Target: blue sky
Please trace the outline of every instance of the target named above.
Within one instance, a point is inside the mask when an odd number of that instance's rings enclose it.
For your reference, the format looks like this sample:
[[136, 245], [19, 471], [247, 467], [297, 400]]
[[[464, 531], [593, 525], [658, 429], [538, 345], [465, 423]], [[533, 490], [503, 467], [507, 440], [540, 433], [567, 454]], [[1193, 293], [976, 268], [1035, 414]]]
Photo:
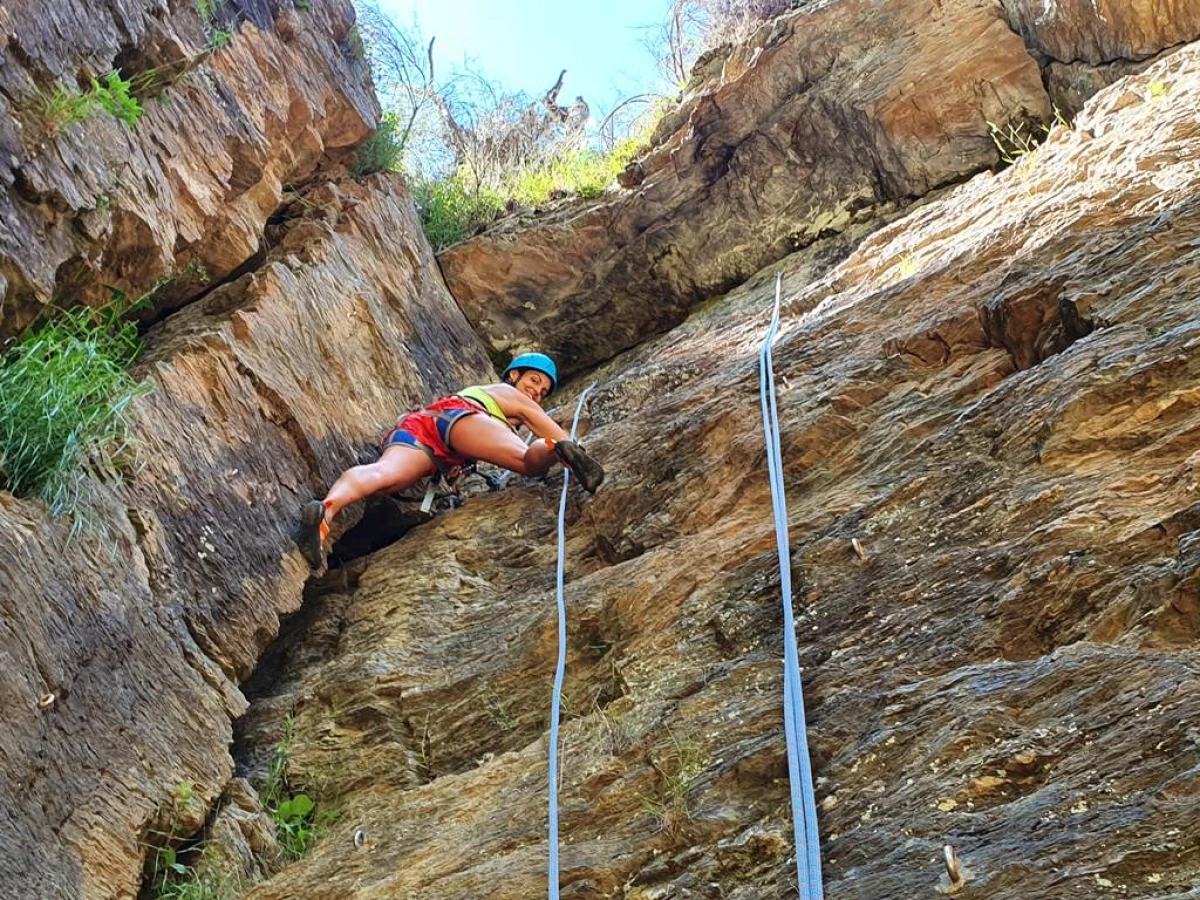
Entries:
[[476, 68], [507, 91], [523, 91], [535, 98], [550, 88], [563, 68], [568, 70], [558, 102], [568, 106], [579, 94], [588, 102], [594, 118], [599, 120], [623, 97], [662, 88], [652, 55], [642, 43], [665, 18], [669, 0], [480, 0], [379, 0], [380, 8], [402, 25], [410, 24], [415, 14], [425, 40], [436, 36], [435, 60], [442, 75], [470, 58]]

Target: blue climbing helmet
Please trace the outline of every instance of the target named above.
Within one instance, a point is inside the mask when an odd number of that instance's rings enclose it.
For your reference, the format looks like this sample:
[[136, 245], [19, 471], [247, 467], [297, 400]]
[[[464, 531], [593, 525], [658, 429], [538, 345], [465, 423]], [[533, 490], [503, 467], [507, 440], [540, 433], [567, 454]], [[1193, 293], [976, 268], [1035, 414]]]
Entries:
[[555, 362], [547, 355], [540, 353], [525, 353], [517, 356], [511, 361], [502, 374], [502, 378], [507, 381], [509, 372], [525, 369], [530, 369], [540, 372], [551, 380], [550, 394], [556, 389], [558, 380], [557, 368]]

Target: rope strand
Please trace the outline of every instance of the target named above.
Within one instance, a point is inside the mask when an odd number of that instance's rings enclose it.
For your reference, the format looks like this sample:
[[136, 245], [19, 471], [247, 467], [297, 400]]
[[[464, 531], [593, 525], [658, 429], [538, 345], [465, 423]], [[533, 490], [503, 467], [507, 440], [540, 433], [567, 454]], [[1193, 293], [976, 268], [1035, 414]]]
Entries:
[[798, 885], [801, 900], [823, 900], [819, 838], [801, 681], [792, 604], [791, 566], [786, 505], [782, 472], [779, 423], [773, 369], [772, 345], [779, 326], [782, 275], [777, 273], [774, 307], [770, 325], [759, 358], [760, 394], [779, 564], [784, 626], [784, 720], [791, 796]]
[[[550, 900], [559, 900], [559, 848], [557, 791], [559, 786], [558, 765], [558, 742], [562, 689], [565, 673], [565, 664], [567, 649], [567, 620], [564, 596], [565, 542], [565, 518], [570, 474], [570, 469], [565, 466], [557, 527], [558, 547], [557, 551], [556, 596], [558, 611], [558, 655], [553, 690], [549, 745], [549, 780], [548, 895]], [[571, 428], [570, 439], [575, 441], [578, 422], [586, 395], [597, 385], [593, 382], [580, 395]]]

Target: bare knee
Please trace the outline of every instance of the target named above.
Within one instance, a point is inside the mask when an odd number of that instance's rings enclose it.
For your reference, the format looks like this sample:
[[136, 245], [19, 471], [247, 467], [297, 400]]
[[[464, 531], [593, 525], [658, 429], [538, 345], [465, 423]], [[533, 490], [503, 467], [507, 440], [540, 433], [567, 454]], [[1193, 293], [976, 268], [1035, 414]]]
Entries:
[[522, 474], [536, 477], [545, 475], [557, 460], [557, 455], [549, 445], [543, 440], [539, 440], [532, 443], [526, 450], [522, 460], [525, 470]]

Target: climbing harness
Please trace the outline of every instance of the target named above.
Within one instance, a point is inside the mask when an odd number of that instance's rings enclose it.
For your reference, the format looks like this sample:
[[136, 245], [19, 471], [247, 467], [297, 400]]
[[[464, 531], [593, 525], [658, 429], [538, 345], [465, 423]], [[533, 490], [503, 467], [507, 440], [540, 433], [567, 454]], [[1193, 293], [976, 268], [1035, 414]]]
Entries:
[[779, 562], [784, 624], [784, 715], [798, 882], [800, 900], [824, 900], [815, 802], [792, 606], [790, 559], [787, 516], [782, 471], [779, 424], [775, 390], [771, 346], [779, 326], [782, 273], [777, 273], [773, 315], [759, 358], [760, 393]]
[[[557, 528], [558, 547], [557, 551], [556, 596], [558, 611], [558, 654], [553, 691], [549, 746], [549, 825], [548, 848], [548, 876], [549, 900], [559, 900], [558, 817], [557, 793], [558, 789], [558, 736], [567, 644], [566, 610], [564, 596], [565, 524], [567, 496], [571, 472], [565, 465]], [[570, 439], [575, 440], [579, 418], [588, 393], [597, 385], [594, 381], [580, 395], [571, 428]]]

